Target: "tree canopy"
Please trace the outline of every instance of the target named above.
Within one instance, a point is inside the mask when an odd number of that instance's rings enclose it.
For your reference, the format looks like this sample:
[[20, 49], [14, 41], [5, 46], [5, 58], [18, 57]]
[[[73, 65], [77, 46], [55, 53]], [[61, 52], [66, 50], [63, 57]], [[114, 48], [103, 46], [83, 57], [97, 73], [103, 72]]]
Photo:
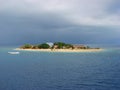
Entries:
[[20, 48], [24, 48], [22, 49], [26, 48], [28, 49], [33, 47], [31, 46], [33, 45], [28, 44], [26, 44]]
[[51, 47], [47, 44], [45, 43], [44, 43], [39, 45], [38, 44], [38, 48], [43, 49], [47, 49]]
[[48, 45], [50, 44], [44, 43], [38, 45], [34, 45], [26, 44], [21, 47], [21, 48], [26, 49], [87, 49], [91, 48], [88, 46], [83, 46], [79, 45], [75, 46], [76, 45], [69, 44], [62, 42], [55, 42], [52, 46]]
[[74, 45], [63, 43], [65, 42], [55, 42], [54, 45], [56, 45], [58, 49], [68, 48], [72, 48], [73, 46]]

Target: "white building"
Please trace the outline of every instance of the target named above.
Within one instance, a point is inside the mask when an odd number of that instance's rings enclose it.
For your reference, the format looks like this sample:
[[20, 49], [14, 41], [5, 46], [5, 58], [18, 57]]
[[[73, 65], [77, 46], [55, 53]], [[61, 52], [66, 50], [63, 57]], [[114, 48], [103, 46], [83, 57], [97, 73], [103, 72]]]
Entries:
[[45, 43], [47, 44], [51, 47], [54, 45], [52, 44], [54, 43], [50, 42]]

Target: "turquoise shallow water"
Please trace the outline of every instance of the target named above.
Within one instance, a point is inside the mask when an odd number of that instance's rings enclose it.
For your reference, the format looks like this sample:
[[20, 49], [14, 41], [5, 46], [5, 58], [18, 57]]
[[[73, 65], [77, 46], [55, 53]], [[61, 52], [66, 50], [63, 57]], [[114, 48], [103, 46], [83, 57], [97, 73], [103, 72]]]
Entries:
[[6, 52], [13, 51], [13, 47], [11, 48], [1, 47], [0, 50], [0, 90], [120, 90], [120, 49], [118, 48], [110, 49], [106, 49], [106, 50], [101, 52], [83, 53], [56, 53], [42, 52], [38, 52], [20, 51], [20, 55], [11, 55]]

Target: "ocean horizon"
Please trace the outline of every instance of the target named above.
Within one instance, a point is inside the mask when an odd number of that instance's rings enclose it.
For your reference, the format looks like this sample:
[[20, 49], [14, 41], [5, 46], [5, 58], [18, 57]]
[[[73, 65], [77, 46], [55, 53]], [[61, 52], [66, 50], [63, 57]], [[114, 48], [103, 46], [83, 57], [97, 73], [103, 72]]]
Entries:
[[0, 90], [119, 90], [120, 88], [120, 60], [120, 48], [110, 48], [103, 51], [97, 52], [87, 52], [81, 53], [83, 52], [77, 53], [61, 53], [57, 52], [53, 53], [47, 52], [42, 52], [22, 51], [18, 51], [21, 53], [17, 55], [12, 55], [7, 53], [10, 51], [14, 51], [13, 49], [18, 47], [12, 46], [14, 47], [0, 47], [0, 73], [1, 71], [0, 78]]

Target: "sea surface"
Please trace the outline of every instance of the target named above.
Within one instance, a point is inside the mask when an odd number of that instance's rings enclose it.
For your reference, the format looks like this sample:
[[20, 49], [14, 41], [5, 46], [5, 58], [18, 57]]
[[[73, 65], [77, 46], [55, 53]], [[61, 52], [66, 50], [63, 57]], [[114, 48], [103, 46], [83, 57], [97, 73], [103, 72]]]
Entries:
[[85, 53], [87, 52], [81, 53], [83, 52], [77, 53], [70, 53], [40, 52], [20, 51], [20, 54], [16, 55], [12, 55], [7, 53], [10, 51], [14, 51], [13, 49], [17, 47], [0, 47], [0, 90], [120, 90], [120, 49], [119, 47], [115, 48], [107, 48], [103, 51], [99, 52], [91, 52]]

